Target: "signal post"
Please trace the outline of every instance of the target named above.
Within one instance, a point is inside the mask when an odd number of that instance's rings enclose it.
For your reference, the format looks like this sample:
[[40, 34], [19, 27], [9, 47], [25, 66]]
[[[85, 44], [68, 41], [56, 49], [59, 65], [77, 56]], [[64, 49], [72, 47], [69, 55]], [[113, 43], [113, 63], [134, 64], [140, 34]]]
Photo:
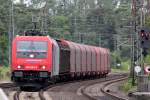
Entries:
[[[137, 92], [132, 93], [136, 100], [149, 100], [150, 96], [150, 85], [148, 79], [148, 75], [150, 72], [149, 66], [145, 65], [145, 59], [148, 53], [148, 49], [150, 49], [150, 37], [149, 35], [150, 31], [147, 31], [144, 27], [143, 29], [145, 22], [146, 14], [148, 13], [145, 11], [150, 9], [147, 9], [147, 5], [149, 5], [150, 4], [145, 2], [148, 2], [145, 0], [132, 0], [132, 8], [133, 26], [133, 30], [134, 28], [136, 35], [136, 39], [135, 37], [136, 42], [133, 42], [132, 47], [133, 48], [132, 53], [131, 66], [132, 70], [131, 68], [132, 85], [135, 85], [135, 77], [134, 70], [137, 74], [136, 76], [138, 77], [137, 80]], [[140, 20], [138, 19], [139, 17], [140, 19]], [[134, 63], [137, 62], [136, 64]], [[134, 67], [137, 66], [139, 67]], [[149, 2], [149, 0], [147, 1]]]
[[146, 31], [145, 29], [141, 29], [139, 33], [139, 37], [140, 43], [139, 43], [141, 51], [141, 59], [142, 57], [140, 64], [141, 62], [140, 66], [138, 66], [134, 67], [134, 70], [137, 74], [137, 92], [132, 93], [132, 96], [136, 98], [136, 100], [149, 100], [150, 96], [150, 84], [148, 78], [148, 76], [150, 72], [150, 66], [145, 64], [145, 58], [148, 54], [148, 49], [150, 49], [150, 31]]

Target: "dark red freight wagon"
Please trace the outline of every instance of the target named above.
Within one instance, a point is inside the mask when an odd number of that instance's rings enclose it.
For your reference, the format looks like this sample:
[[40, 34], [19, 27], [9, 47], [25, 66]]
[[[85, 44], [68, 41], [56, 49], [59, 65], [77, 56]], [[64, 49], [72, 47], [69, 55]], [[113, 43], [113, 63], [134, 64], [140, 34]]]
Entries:
[[101, 67], [100, 63], [101, 65], [100, 55], [101, 57], [99, 48], [95, 47], [96, 55], [96, 68], [97, 74], [100, 74]]
[[94, 48], [94, 47], [91, 46], [92, 54], [92, 71], [94, 75], [97, 71], [96, 66], [96, 61], [97, 63], [96, 58], [96, 52]]
[[70, 50], [69, 45], [65, 42], [67, 41], [61, 40], [57, 40], [58, 45], [59, 45], [60, 50], [60, 54], [59, 58], [60, 56], [59, 61], [60, 61], [59, 66], [59, 74], [60, 76], [64, 75], [68, 76], [66, 75], [69, 75], [70, 71]]
[[70, 49], [70, 73], [74, 75], [71, 76], [89, 75], [87, 76], [93, 75], [106, 74], [110, 71], [109, 58], [109, 53], [108, 49], [103, 48], [99, 47], [90, 46], [76, 43], [64, 40], [68, 45]]
[[81, 62], [82, 60], [81, 65], [82, 65], [81, 70], [84, 77], [85, 75], [87, 70], [86, 66], [87, 68], [87, 53], [85, 45], [80, 45], [80, 47], [82, 52], [81, 59], [82, 59]]

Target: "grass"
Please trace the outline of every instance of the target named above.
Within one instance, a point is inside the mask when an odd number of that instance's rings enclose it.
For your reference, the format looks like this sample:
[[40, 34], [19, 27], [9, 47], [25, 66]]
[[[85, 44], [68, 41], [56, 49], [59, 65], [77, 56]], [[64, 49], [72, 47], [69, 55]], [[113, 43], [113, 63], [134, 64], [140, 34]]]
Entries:
[[[122, 83], [119, 87], [119, 89], [125, 93], [127, 93], [131, 91], [136, 90], [137, 87], [136, 86], [132, 86], [132, 80], [130, 77], [128, 80]], [[130, 71], [129, 62], [122, 62], [122, 64], [120, 65], [123, 65], [119, 67], [121, 68], [116, 69], [118, 68], [115, 67], [111, 69], [113, 73], [114, 72], [119, 72], [126, 73]]]
[[7, 80], [5, 81], [10, 80], [10, 67], [0, 66], [0, 80], [2, 81], [4, 81]]
[[131, 91], [136, 90], [137, 87], [136, 86], [132, 86], [132, 82], [131, 79], [129, 79], [123, 83], [119, 88], [119, 89], [125, 93], [127, 93]]
[[123, 61], [125, 62], [121, 62], [121, 66], [116, 67], [118, 66], [116, 66], [112, 67], [112, 72], [125, 72], [125, 73], [129, 72], [130, 68], [130, 61]]
[[113, 68], [112, 67], [111, 72], [117, 73], [115, 72], [122, 72], [126, 73], [130, 71], [129, 70], [125, 70]]

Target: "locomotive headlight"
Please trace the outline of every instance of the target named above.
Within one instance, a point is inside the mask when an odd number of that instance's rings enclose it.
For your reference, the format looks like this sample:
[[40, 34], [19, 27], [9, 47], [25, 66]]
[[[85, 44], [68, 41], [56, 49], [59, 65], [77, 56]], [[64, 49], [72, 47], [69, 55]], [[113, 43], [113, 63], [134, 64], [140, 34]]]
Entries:
[[20, 67], [22, 66], [17, 66], [18, 69], [22, 68]]
[[42, 65], [44, 66], [39, 66], [40, 69], [45, 70], [46, 68], [46, 66]]
[[29, 56], [30, 58], [34, 58], [34, 54], [30, 54]]
[[46, 67], [47, 66], [42, 66], [42, 69], [45, 69]]
[[20, 65], [18, 65], [17, 68], [19, 69], [23, 69], [24, 67]]

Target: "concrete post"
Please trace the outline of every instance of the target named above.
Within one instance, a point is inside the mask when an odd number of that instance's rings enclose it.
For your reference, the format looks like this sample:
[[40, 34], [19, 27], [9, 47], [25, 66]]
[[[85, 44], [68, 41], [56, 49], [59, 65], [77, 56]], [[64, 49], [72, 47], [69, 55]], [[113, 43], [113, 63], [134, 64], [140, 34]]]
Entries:
[[138, 79], [137, 82], [138, 80], [137, 85], [137, 91], [140, 92], [149, 92], [150, 90], [149, 91], [149, 86], [148, 82], [149, 84], [148, 79], [148, 75], [138, 75]]

